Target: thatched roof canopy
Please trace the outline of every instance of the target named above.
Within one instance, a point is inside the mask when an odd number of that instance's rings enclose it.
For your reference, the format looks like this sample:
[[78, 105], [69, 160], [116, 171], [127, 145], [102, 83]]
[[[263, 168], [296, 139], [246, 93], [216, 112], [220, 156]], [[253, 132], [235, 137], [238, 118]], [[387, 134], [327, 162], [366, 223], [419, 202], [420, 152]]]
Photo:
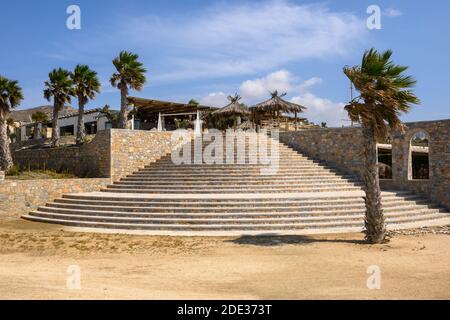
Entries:
[[301, 105], [286, 101], [281, 98], [286, 95], [286, 93], [279, 95], [277, 90], [271, 93], [272, 97], [270, 99], [255, 105], [250, 108], [254, 110], [261, 112], [269, 112], [278, 111], [286, 113], [299, 113], [303, 112], [307, 108]]
[[240, 104], [239, 101], [241, 98], [237, 93], [234, 97], [230, 96], [228, 96], [230, 103], [226, 106], [220, 109], [213, 112], [214, 115], [225, 115], [223, 116], [232, 115], [249, 115], [251, 114], [250, 110], [246, 107]]

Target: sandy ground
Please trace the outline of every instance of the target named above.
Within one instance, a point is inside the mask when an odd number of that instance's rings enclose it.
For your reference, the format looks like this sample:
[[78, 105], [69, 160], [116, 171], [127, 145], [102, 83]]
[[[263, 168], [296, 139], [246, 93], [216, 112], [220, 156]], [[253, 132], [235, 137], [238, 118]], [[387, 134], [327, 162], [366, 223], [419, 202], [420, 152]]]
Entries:
[[[395, 234], [389, 243], [380, 245], [368, 245], [361, 242], [362, 234], [348, 234], [313, 236], [234, 237], [230, 238], [168, 237], [78, 233], [63, 231], [61, 227], [17, 220], [13, 221], [0, 221], [0, 299], [225, 299], [450, 299], [450, 248], [449, 227], [438, 228], [425, 232], [412, 231], [408, 234]], [[380, 266], [381, 274], [381, 289], [367, 289], [367, 268], [372, 265]], [[81, 271], [81, 289], [67, 289], [68, 268], [71, 264], [79, 266]]]

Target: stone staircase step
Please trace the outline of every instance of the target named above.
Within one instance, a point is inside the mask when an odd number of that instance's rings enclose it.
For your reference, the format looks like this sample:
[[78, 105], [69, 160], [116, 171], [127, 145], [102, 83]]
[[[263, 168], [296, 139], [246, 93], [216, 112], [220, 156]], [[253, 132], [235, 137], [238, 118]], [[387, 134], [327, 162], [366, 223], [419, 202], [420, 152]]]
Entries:
[[[196, 225], [176, 224], [161, 224], [139, 223], [105, 222], [61, 219], [40, 217], [32, 215], [28, 215], [23, 218], [35, 221], [57, 223], [59, 224], [83, 227], [110, 228], [114, 229], [157, 230], [169, 230], [192, 231], [220, 231], [233, 230], [238, 231], [259, 230], [257, 231], [269, 230], [273, 231], [278, 230], [297, 230], [306, 229], [325, 228], [362, 227], [363, 224], [361, 220], [352, 220], [325, 222], [310, 222], [288, 223], [252, 224], [226, 225], [222, 224], [200, 224]], [[438, 216], [438, 215], [425, 216], [410, 218], [393, 218], [387, 224], [398, 224], [412, 222], [416, 222], [422, 220], [429, 220], [442, 219], [448, 221], [447, 215]]]
[[[364, 202], [362, 198], [337, 199], [322, 199], [318, 198], [311, 200], [305, 200], [299, 199], [295, 200], [283, 199], [256, 199], [252, 201], [241, 201], [231, 200], [223, 201], [211, 199], [207, 200], [190, 200], [179, 201], [171, 199], [148, 199], [152, 201], [142, 201], [145, 199], [127, 199], [120, 201], [116, 198], [109, 200], [106, 197], [102, 199], [98, 198], [94, 199], [78, 197], [70, 198], [72, 197], [65, 197], [54, 200], [53, 204], [80, 205], [117, 206], [136, 207], [170, 207], [183, 209], [198, 208], [207, 208], [211, 209], [218, 208], [238, 208], [243, 209], [257, 207], [287, 208], [298, 207], [314, 207], [318, 208], [325, 207], [341, 207], [364, 206]], [[411, 196], [398, 199], [396, 198], [383, 198], [383, 207], [399, 207], [419, 205], [437, 207], [436, 205], [430, 205], [428, 201], [418, 196]]]
[[[226, 218], [220, 217], [210, 217], [189, 215], [182, 217], [171, 217], [153, 214], [155, 215], [130, 214], [126, 215], [103, 215], [99, 212], [94, 213], [83, 211], [78, 212], [77, 214], [60, 212], [47, 212], [39, 210], [32, 213], [37, 217], [52, 218], [68, 220], [103, 222], [133, 223], [150, 224], [172, 224], [177, 223], [185, 225], [221, 224], [226, 225], [234, 224], [238, 225], [243, 224], [293, 224], [309, 222], [328, 222], [333, 223], [341, 221], [360, 221], [364, 218], [364, 213], [351, 214], [338, 216], [305, 216], [301, 215], [293, 216], [276, 216], [278, 215], [266, 216], [262, 215], [256, 216], [230, 216]], [[394, 213], [386, 215], [386, 220], [391, 221], [414, 219], [429, 219], [442, 218], [442, 215], [437, 212], [414, 212], [409, 214], [399, 213]]]
[[[227, 218], [235, 216], [246, 217], [277, 216], [275, 217], [284, 216], [296, 217], [309, 216], [326, 216], [335, 218], [340, 216], [359, 215], [363, 216], [365, 211], [364, 207], [345, 209], [345, 208], [330, 210], [321, 210], [317, 208], [312, 208], [312, 210], [306, 210], [303, 208], [296, 208], [289, 210], [280, 210], [276, 211], [257, 208], [254, 210], [200, 210], [185, 211], [181, 210], [172, 210], [165, 208], [160, 209], [156, 208], [146, 210], [144, 209], [138, 210], [135, 208], [113, 207], [100, 208], [98, 207], [75, 207], [77, 208], [63, 207], [45, 206], [38, 209], [39, 212], [52, 213], [64, 213], [68, 214], [87, 213], [94, 215], [121, 216], [137, 216], [148, 217], [164, 215], [168, 217], [184, 217], [188, 216], [192, 217], [205, 216], [227, 217]], [[438, 208], [434, 209], [426, 208], [410, 208], [407, 210], [402, 210], [402, 208], [392, 208], [385, 211], [386, 216], [397, 215], [408, 215], [428, 213], [434, 213], [445, 212]]]

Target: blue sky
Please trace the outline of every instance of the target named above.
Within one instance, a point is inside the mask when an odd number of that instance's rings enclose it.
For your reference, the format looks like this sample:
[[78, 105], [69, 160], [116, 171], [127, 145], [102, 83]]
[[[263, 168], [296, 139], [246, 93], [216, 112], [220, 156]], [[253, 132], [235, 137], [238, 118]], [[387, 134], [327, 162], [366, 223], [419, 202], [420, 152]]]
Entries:
[[[102, 92], [88, 107], [98, 107], [109, 104], [116, 108], [119, 104], [119, 93], [107, 83], [114, 70], [111, 61], [122, 49], [138, 53], [148, 70], [148, 83], [141, 92], [132, 92], [130, 95], [184, 102], [194, 98], [206, 104], [221, 106], [226, 103], [226, 96], [238, 92], [248, 104], [266, 99], [270, 90], [277, 89], [288, 92], [287, 99], [304, 104], [309, 109], [305, 115], [315, 122], [325, 121], [332, 125], [342, 125], [346, 116], [341, 107], [349, 98], [349, 84], [342, 72], [342, 66], [358, 64], [365, 49], [372, 47], [382, 50], [390, 48], [394, 51], [394, 61], [410, 66], [409, 73], [418, 80], [416, 92], [423, 102], [402, 118], [406, 121], [429, 120], [450, 117], [450, 104], [448, 100], [450, 61], [449, 21], [450, 1], [372, 1], [358, 0], [336, 1], [160, 1], [129, 0], [125, 1], [75, 1], [49, 0], [43, 1], [2, 1], [0, 74], [20, 81], [26, 97], [20, 108], [29, 108], [47, 103], [42, 96], [43, 84], [50, 70], [56, 67], [72, 69], [78, 63], [88, 64], [98, 72], [103, 84]], [[81, 30], [67, 30], [66, 25], [66, 7], [76, 3], [81, 9]], [[370, 30], [366, 27], [367, 7], [373, 3], [381, 8], [382, 30]]]

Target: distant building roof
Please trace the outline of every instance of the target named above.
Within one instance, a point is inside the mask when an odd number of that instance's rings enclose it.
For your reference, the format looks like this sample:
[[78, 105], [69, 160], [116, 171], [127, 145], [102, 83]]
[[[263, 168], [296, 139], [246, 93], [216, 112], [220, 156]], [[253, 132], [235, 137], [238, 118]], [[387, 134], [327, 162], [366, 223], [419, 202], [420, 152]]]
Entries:
[[[103, 109], [101, 108], [96, 108], [92, 109], [86, 110], [84, 112], [84, 115], [86, 115], [94, 113], [102, 113], [103, 111]], [[69, 113], [65, 115], [59, 117], [60, 119], [65, 118], [69, 118], [73, 117], [78, 116], [79, 113], [78, 110], [75, 110], [75, 112]]]
[[[48, 105], [46, 106], [42, 106], [34, 108], [23, 110], [12, 111], [10, 116], [14, 121], [19, 122], [23, 125], [28, 125], [34, 123], [32, 119], [32, 115], [36, 112], [41, 111], [39, 112], [44, 112], [47, 116], [50, 123], [53, 117], [53, 106]], [[73, 108], [70, 106], [65, 106], [60, 112], [59, 119], [69, 118], [78, 116], [78, 110]], [[102, 113], [102, 108], [95, 108], [93, 109], [85, 110], [84, 113], [86, 115], [94, 113]]]
[[[32, 115], [37, 112], [42, 112], [46, 114], [49, 119], [52, 119], [53, 110], [53, 106], [49, 105], [46, 105], [33, 108], [22, 110], [16, 110], [11, 112], [10, 117], [17, 122], [24, 123], [32, 123]], [[70, 106], [64, 106], [60, 113], [60, 117], [64, 117], [69, 114], [74, 113], [78, 111]]]

